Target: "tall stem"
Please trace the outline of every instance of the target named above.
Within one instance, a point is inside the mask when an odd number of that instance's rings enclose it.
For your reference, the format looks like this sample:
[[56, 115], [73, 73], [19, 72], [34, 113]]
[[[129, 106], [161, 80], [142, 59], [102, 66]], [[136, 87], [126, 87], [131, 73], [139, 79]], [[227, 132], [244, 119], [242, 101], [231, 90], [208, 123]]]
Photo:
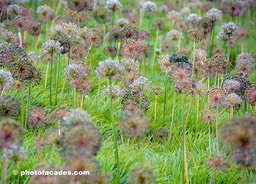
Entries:
[[166, 111], [166, 107], [167, 93], [167, 85], [168, 75], [166, 72], [165, 79], [165, 83], [164, 96], [164, 117], [165, 119]]
[[110, 94], [110, 110], [111, 120], [112, 126], [114, 137], [115, 154], [116, 158], [117, 166], [118, 182], [119, 184], [121, 183], [120, 172], [120, 167], [119, 154], [118, 150], [117, 135], [116, 127], [114, 122], [113, 111], [113, 104], [112, 100], [113, 102], [112, 95], [112, 80], [113, 79], [109, 78]]
[[27, 104], [27, 110], [25, 120], [25, 128], [26, 128], [28, 116], [30, 108], [30, 102], [31, 90], [31, 86], [30, 81], [28, 85], [28, 89]]
[[52, 80], [53, 68], [53, 64], [52, 57], [54, 56], [51, 56], [50, 67], [50, 107], [52, 107]]
[[3, 184], [7, 184], [7, 160], [4, 156], [3, 158], [3, 163], [2, 168], [3, 166], [2, 171], [2, 182]]
[[211, 141], [211, 127], [209, 123], [208, 125], [208, 132], [209, 144], [210, 156], [212, 154]]
[[158, 38], [159, 30], [158, 27], [156, 31], [156, 36], [154, 49], [152, 63], [152, 71], [154, 71], [154, 65], [156, 54], [156, 50], [158, 42]]
[[156, 120], [156, 116], [157, 106], [157, 99], [158, 95], [155, 95], [155, 102], [154, 115], [154, 120]]
[[41, 134], [39, 126], [38, 129], [38, 145], [39, 159], [40, 164], [41, 163], [43, 159], [42, 160], [42, 155], [41, 142]]
[[218, 120], [219, 122], [218, 117], [219, 119], [218, 114], [218, 107], [217, 105], [216, 112], [216, 124], [215, 122], [216, 130], [216, 146], [217, 156], [219, 153], [219, 148], [218, 141], [219, 143], [218, 139], [219, 135], [218, 134]]

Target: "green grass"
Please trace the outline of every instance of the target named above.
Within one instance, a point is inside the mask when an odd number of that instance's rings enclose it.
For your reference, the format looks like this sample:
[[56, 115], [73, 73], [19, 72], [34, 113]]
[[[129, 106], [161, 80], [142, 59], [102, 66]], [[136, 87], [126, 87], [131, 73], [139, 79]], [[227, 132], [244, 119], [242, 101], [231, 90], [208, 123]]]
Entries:
[[[127, 183], [127, 174], [133, 165], [142, 162], [140, 154], [142, 154], [144, 163], [152, 166], [157, 177], [157, 183], [162, 184], [174, 184], [181, 183], [183, 172], [182, 167], [183, 163], [182, 146], [182, 130], [183, 124], [181, 115], [182, 111], [181, 95], [176, 94], [176, 98], [174, 112], [174, 122], [171, 130], [171, 118], [173, 103], [173, 97], [175, 92], [171, 81], [168, 81], [167, 105], [166, 110], [166, 118], [163, 114], [163, 110], [164, 94], [158, 97], [157, 115], [156, 120], [153, 119], [154, 115], [154, 97], [149, 89], [146, 93], [150, 100], [150, 106], [145, 116], [151, 118], [150, 125], [150, 132], [141, 141], [140, 150], [136, 141], [125, 138], [123, 142], [119, 142], [119, 149], [121, 172], [121, 179], [122, 183]], [[88, 63], [92, 63], [91, 69], [92, 73], [89, 80], [93, 85], [93, 91], [85, 97], [83, 109], [87, 111], [90, 115], [94, 124], [99, 127], [103, 138], [101, 149], [96, 157], [100, 164], [103, 171], [112, 176], [112, 183], [117, 183], [113, 137], [110, 120], [111, 116], [109, 106], [108, 99], [98, 92], [98, 88], [108, 84], [107, 80], [98, 80], [94, 71], [98, 62], [106, 58], [103, 54], [103, 49], [106, 44], [106, 41], [99, 49], [92, 49]], [[185, 117], [188, 116], [187, 135], [186, 133], [187, 145], [187, 153], [189, 176], [190, 183], [209, 183], [211, 176], [211, 170], [205, 164], [210, 155], [208, 140], [208, 126], [202, 122], [202, 116], [196, 126], [196, 98], [191, 95], [186, 95], [185, 100], [187, 107], [191, 99], [192, 104], [191, 109], [185, 108]], [[31, 88], [31, 107], [43, 107], [50, 113], [56, 108], [65, 105], [71, 107], [71, 93], [68, 95], [68, 89], [64, 77], [62, 77], [58, 85], [58, 105], [55, 105], [56, 82], [53, 82], [53, 109], [50, 109], [49, 98], [49, 78], [46, 90], [44, 87], [45, 71], [46, 65], [40, 61], [36, 65], [43, 73], [42, 79], [40, 84]], [[8, 170], [8, 178], [7, 183], [29, 183], [29, 176], [13, 176], [12, 171], [16, 169], [20, 171], [25, 170], [33, 170], [38, 164], [38, 153], [36, 145], [37, 132], [29, 128], [25, 128], [25, 137], [22, 145], [27, 152], [28, 156], [27, 160], [23, 163], [18, 165], [9, 161]], [[218, 171], [215, 175], [215, 183], [235, 184], [240, 183], [243, 175], [242, 170], [236, 167], [234, 163], [230, 162], [229, 168], [225, 171]], [[152, 86], [156, 86], [164, 90], [165, 76], [157, 65], [156, 60], [154, 73], [150, 72], [150, 68], [142, 69], [142, 75], [150, 79]], [[255, 56], [256, 52], [254, 47], [256, 37], [255, 28], [252, 21], [245, 16], [238, 20], [239, 26], [243, 20], [251, 28], [251, 38], [245, 39], [244, 44], [245, 51]], [[58, 150], [53, 147], [43, 149], [43, 162], [55, 165], [58, 158]], [[26, 112], [28, 90], [24, 88], [18, 91], [10, 90], [7, 93], [22, 101], [22, 113]], [[153, 132], [160, 128], [164, 128], [169, 131], [171, 139], [165, 137], [162, 142], [152, 141]], [[121, 98], [113, 101], [113, 110], [116, 126], [118, 126], [119, 117], [122, 111]], [[220, 131], [227, 122], [228, 114], [223, 108], [219, 115]], [[33, 50], [40, 54], [42, 47], [34, 48], [33, 42], [38, 39], [29, 35], [28, 40], [29, 45], [27, 50]], [[248, 183], [256, 181], [256, 173], [247, 169], [246, 174]], [[240, 44], [238, 41], [238, 47], [233, 48], [231, 52], [231, 59], [233, 63], [236, 57], [240, 52]], [[229, 152], [221, 142], [220, 147], [220, 153], [231, 161], [230, 157]], [[206, 109], [207, 101], [203, 96], [200, 100], [200, 115]], [[211, 138], [212, 142], [213, 153], [216, 153], [215, 146], [216, 140], [214, 135], [215, 127], [213, 124], [211, 128], [212, 132]], [[64, 56], [61, 56], [61, 67], [60, 65], [61, 76], [64, 75], [64, 69], [66, 66], [66, 60]], [[192, 46], [192, 42], [187, 43], [184, 39], [180, 45], [189, 49], [188, 55], [190, 55]], [[150, 44], [154, 49], [155, 29], [151, 28]], [[229, 22], [229, 17], [224, 14], [224, 21], [218, 24], [216, 30], [217, 34], [222, 24]], [[169, 29], [168, 21], [165, 21], [165, 28], [158, 33], [165, 36]], [[140, 29], [148, 29], [148, 22], [144, 17], [142, 27], [137, 27]], [[241, 116], [246, 113], [253, 113], [253, 111], [246, 112], [240, 109], [236, 114]], [[254, 72], [250, 77], [250, 81], [255, 82], [256, 78], [255, 67]], [[89, 25], [91, 27], [98, 24], [93, 19]], [[129, 7], [129, 1], [123, 1], [124, 7]], [[165, 14], [160, 14], [161, 19], [167, 20]], [[223, 47], [215, 42], [215, 47]], [[3, 161], [1, 154], [0, 165]], [[54, 72], [57, 66], [54, 63]], [[160, 17], [159, 16], [153, 16], [154, 19]], [[41, 132], [46, 133], [46, 128]], [[64, 84], [64, 92], [61, 91]], [[62, 163], [66, 160], [61, 158]], [[215, 83], [212, 79], [211, 84]], [[160, 5], [162, 1], [157, 2]], [[23, 121], [19, 118], [19, 122]], [[120, 133], [118, 129], [119, 138]]]

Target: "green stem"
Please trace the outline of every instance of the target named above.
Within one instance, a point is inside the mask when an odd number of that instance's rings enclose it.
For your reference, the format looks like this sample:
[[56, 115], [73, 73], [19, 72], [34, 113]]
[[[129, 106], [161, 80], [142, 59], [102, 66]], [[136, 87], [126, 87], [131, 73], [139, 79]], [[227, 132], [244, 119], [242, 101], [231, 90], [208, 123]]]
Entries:
[[167, 93], [167, 85], [168, 75], [166, 72], [165, 79], [165, 83], [164, 96], [164, 118], [166, 114], [166, 107]]
[[52, 107], [52, 80], [53, 68], [53, 64], [52, 57], [54, 56], [51, 56], [50, 67], [50, 107]]
[[27, 121], [30, 108], [30, 102], [31, 90], [31, 86], [30, 81], [28, 85], [28, 89], [27, 104], [27, 110], [25, 120], [25, 129], [27, 125]]
[[218, 139], [219, 135], [218, 130], [218, 123], [219, 119], [218, 114], [218, 106], [216, 109], [216, 124], [215, 122], [216, 130], [216, 151], [218, 156], [219, 152], [219, 148], [218, 141], [219, 143]]
[[112, 91], [112, 80], [113, 79], [109, 78], [110, 92], [110, 108], [111, 120], [112, 126], [114, 137], [114, 138], [115, 154], [117, 163], [117, 167], [118, 181], [119, 184], [121, 183], [120, 171], [120, 167], [119, 154], [118, 150], [117, 135], [116, 127], [114, 122], [113, 111], [113, 106]]

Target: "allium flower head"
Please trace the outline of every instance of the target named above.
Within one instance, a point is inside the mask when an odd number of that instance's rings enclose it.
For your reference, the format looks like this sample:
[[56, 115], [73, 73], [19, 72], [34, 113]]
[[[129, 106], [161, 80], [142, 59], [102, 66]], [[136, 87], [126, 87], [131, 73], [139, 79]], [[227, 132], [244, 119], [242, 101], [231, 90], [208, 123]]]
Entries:
[[238, 27], [232, 22], [230, 22], [226, 24], [222, 26], [222, 27], [218, 35], [217, 34], [217, 38], [219, 41], [223, 41], [225, 42], [233, 38], [233, 37], [237, 37], [238, 33]]
[[225, 126], [222, 134], [226, 145], [230, 148], [233, 154], [233, 157], [236, 163], [241, 167], [255, 168], [256, 166], [256, 147], [255, 143], [256, 137], [256, 118], [252, 116], [249, 116], [245, 115], [247, 116], [241, 117], [233, 118], [231, 123]]
[[227, 77], [226, 80], [230, 80], [237, 81], [240, 83], [239, 89], [237, 85], [237, 90], [234, 92], [237, 93], [239, 95], [244, 95], [245, 91], [245, 90], [249, 88], [251, 84], [247, 79], [239, 76], [229, 76], [231, 77]]
[[14, 27], [20, 32], [29, 30], [28, 29], [28, 25], [29, 27], [28, 20], [26, 17], [22, 16], [16, 16], [13, 21], [14, 21]]
[[46, 112], [43, 110], [39, 108], [38, 108], [31, 110], [29, 114], [28, 120], [28, 124], [29, 123], [31, 127], [35, 127], [38, 128], [42, 126], [46, 121]]
[[130, 84], [129, 88], [130, 87], [132, 92], [136, 93], [137, 92], [142, 93], [146, 90], [150, 88], [150, 83], [148, 79], [142, 76], [141, 76], [131, 84]]
[[193, 41], [198, 41], [202, 40], [204, 36], [204, 32], [203, 29], [199, 28], [192, 28], [194, 29], [190, 29], [188, 32], [188, 38]]
[[111, 57], [115, 57], [116, 56], [118, 51], [117, 52], [117, 48], [113, 45], [107, 45], [104, 49], [104, 54], [107, 56]]
[[148, 132], [149, 128], [149, 119], [144, 116], [143, 113], [137, 110], [129, 111], [127, 110], [123, 112], [120, 118], [119, 126], [121, 133], [122, 134], [127, 137], [132, 138], [139, 138], [143, 136]]
[[158, 7], [157, 6], [154, 2], [150, 1], [146, 1], [141, 7], [142, 11], [145, 13], [153, 14], [157, 12], [158, 11]]
[[176, 30], [172, 30], [167, 33], [167, 38], [173, 41], [177, 41], [182, 39], [182, 33], [180, 31]]
[[8, 117], [15, 118], [19, 117], [21, 110], [21, 106], [20, 102], [16, 99], [10, 96], [5, 96], [5, 95], [0, 97], [0, 117]]
[[240, 2], [225, 2], [224, 4], [223, 2], [222, 11], [227, 14], [228, 14], [233, 17], [242, 15], [243, 11], [242, 7]]
[[232, 79], [230, 80], [225, 80], [223, 84], [223, 88], [226, 94], [227, 93], [235, 93], [240, 94], [240, 82], [236, 80], [232, 80]]
[[130, 73], [132, 71], [137, 73], [139, 70], [139, 62], [133, 59], [126, 58], [122, 58], [121, 61], [122, 66], [123, 66], [126, 72]]
[[214, 8], [210, 9], [207, 13], [207, 17], [209, 18], [214, 22], [220, 22], [222, 18], [222, 14], [221, 10], [215, 9], [217, 8]]
[[211, 124], [215, 122], [216, 120], [216, 116], [215, 112], [209, 109], [207, 109], [207, 110], [202, 112], [203, 119], [204, 121], [202, 122], [206, 123]]
[[169, 11], [167, 15], [167, 18], [173, 22], [181, 18], [181, 13], [177, 11], [173, 10], [171, 11]]
[[218, 88], [214, 88], [210, 90], [208, 94], [209, 98], [209, 102], [213, 104], [211, 105], [214, 105], [214, 107], [218, 107], [216, 108], [220, 107], [220, 105], [223, 101], [224, 95], [225, 95], [223, 91], [224, 90], [222, 90]]
[[20, 6], [16, 4], [12, 4], [8, 6], [7, 9], [7, 14], [10, 15], [20, 15], [22, 13], [22, 9], [21, 6]]
[[212, 156], [207, 160], [206, 165], [213, 169], [217, 171], [222, 170], [226, 170], [228, 167], [228, 162], [222, 157], [218, 155], [213, 155], [215, 156]]
[[109, 10], [108, 10], [104, 8], [100, 8], [96, 9], [94, 14], [95, 20], [99, 23], [104, 23], [102, 24], [109, 22], [111, 19]]
[[96, 70], [97, 77], [99, 78], [103, 78], [107, 77], [108, 78], [112, 78], [116, 76], [121, 74], [124, 70], [123, 66], [118, 63], [114, 61], [110, 58], [109, 58], [104, 61], [99, 62], [99, 64]]
[[122, 8], [122, 4], [117, 0], [107, 0], [106, 3], [106, 8], [111, 11], [116, 12], [121, 10]]
[[186, 19], [187, 22], [191, 25], [192, 25], [192, 27], [196, 26], [199, 22], [201, 18], [201, 17], [196, 14], [192, 13], [191, 15], [190, 13]]
[[53, 40], [48, 40], [50, 41], [47, 41], [43, 44], [42, 49], [43, 56], [44, 55], [48, 55], [53, 56], [53, 55], [61, 53], [62, 48], [59, 42], [57, 40], [57, 42]]
[[239, 62], [241, 60], [246, 60], [251, 63], [254, 64], [255, 59], [253, 58], [251, 54], [244, 52], [243, 52], [239, 54], [236, 59], [236, 62]]
[[23, 131], [21, 126], [15, 121], [11, 119], [3, 119], [0, 124], [0, 150], [6, 148], [7, 148], [14, 144], [18, 144], [23, 140], [21, 140], [23, 136]]
[[85, 80], [86, 80], [88, 76], [88, 74], [83, 66], [78, 64], [69, 64], [67, 68], [66, 67], [64, 75], [70, 80], [73, 80], [77, 78], [81, 78]]
[[231, 93], [227, 95], [223, 98], [223, 102], [222, 103], [224, 107], [229, 108], [238, 108], [242, 102], [242, 99], [235, 93]]
[[47, 20], [52, 20], [54, 16], [54, 13], [52, 9], [47, 5], [42, 5], [44, 6], [40, 6], [38, 7], [36, 12], [39, 16], [42, 21]]
[[198, 95], [204, 95], [206, 92], [206, 85], [199, 81], [197, 82], [195, 82], [193, 90], [193, 94]]
[[34, 21], [30, 21], [28, 27], [28, 31], [31, 35], [38, 36], [41, 32], [42, 28], [41, 23]]
[[154, 26], [155, 28], [160, 30], [164, 28], [164, 21], [161, 19], [156, 19], [154, 22]]
[[252, 69], [253, 69], [253, 65], [250, 61], [245, 59], [240, 59], [242, 60], [237, 60], [236, 63], [236, 73], [238, 76], [248, 78], [251, 73]]
[[164, 73], [169, 73], [171, 70], [171, 65], [170, 60], [169, 62], [170, 56], [168, 54], [160, 56], [158, 60], [158, 64], [161, 69]]
[[93, 9], [94, 1], [92, 0], [68, 0], [67, 3], [68, 6], [71, 10], [80, 12], [84, 10], [91, 10]]
[[129, 25], [129, 20], [125, 18], [121, 18], [116, 21], [116, 25], [121, 28], [123, 28], [128, 25]]
[[11, 88], [14, 84], [14, 80], [10, 72], [2, 70], [0, 70], [0, 91], [4, 90], [3, 89], [7, 90]]
[[253, 83], [250, 88], [248, 88], [245, 92], [245, 98], [249, 104], [253, 106], [254, 105], [256, 105], [256, 83]]
[[27, 159], [27, 155], [23, 147], [20, 146], [16, 144], [17, 145], [13, 144], [15, 145], [12, 145], [4, 150], [4, 157], [9, 160], [11, 160], [15, 162], [18, 162], [23, 161]]
[[[123, 96], [123, 92], [122, 88], [116, 85], [113, 85], [112, 88], [112, 98], [115, 99], [120, 97]], [[110, 97], [110, 86], [105, 87], [102, 91], [103, 95], [107, 97]]]
[[156, 181], [156, 177], [154, 172], [152, 168], [148, 167], [149, 166], [142, 165], [138, 164], [140, 165], [135, 165], [129, 172], [128, 174], [129, 178], [129, 184], [148, 184], [155, 183]]
[[94, 125], [92, 123], [90, 124], [84, 125], [80, 125], [72, 127], [71, 128], [64, 132], [61, 143], [65, 153], [69, 155], [73, 153], [83, 154], [96, 155], [100, 148], [101, 142], [101, 137], [99, 129]]
[[92, 124], [92, 123], [91, 119], [89, 115], [86, 111], [78, 109], [73, 109], [75, 110], [69, 110], [71, 111], [67, 113], [63, 118], [65, 124], [68, 125], [83, 125]]

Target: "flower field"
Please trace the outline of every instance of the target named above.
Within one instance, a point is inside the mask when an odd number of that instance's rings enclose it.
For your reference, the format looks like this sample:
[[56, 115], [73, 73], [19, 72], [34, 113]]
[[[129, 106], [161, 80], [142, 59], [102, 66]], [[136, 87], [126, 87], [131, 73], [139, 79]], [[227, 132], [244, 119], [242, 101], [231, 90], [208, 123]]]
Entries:
[[253, 0], [236, 1], [162, 0], [40, 0], [0, 0], [0, 176], [2, 184], [183, 184], [207, 184], [251, 184], [256, 182], [256, 77], [255, 66], [256, 16], [255, 12], [256, 4]]

